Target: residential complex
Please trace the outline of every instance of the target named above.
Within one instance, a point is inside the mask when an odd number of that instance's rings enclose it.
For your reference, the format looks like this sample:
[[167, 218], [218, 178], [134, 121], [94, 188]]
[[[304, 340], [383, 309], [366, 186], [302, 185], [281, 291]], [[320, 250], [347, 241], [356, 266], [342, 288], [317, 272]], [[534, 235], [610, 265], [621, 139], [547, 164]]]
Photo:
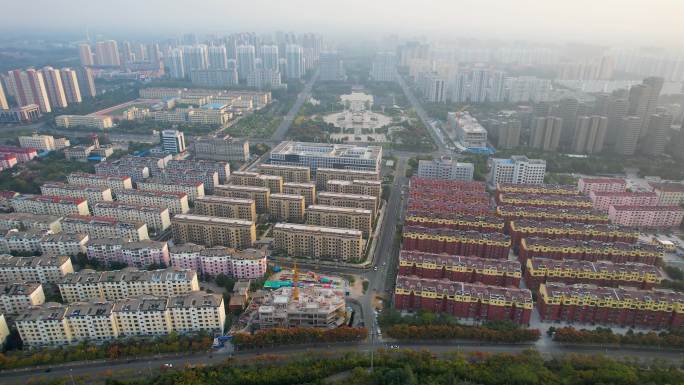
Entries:
[[658, 198], [658, 204], [665, 206], [673, 206], [680, 205], [684, 204], [684, 184], [680, 183], [651, 183], [650, 185], [653, 189]]
[[13, 229], [24, 230], [28, 230], [35, 229], [45, 231], [49, 231], [53, 233], [59, 233], [61, 230], [61, 216], [43, 215], [39, 215], [27, 213], [21, 213], [15, 212], [13, 213], [0, 213], [0, 229], [5, 230]]
[[233, 172], [230, 178], [230, 185], [246, 186], [267, 187], [271, 193], [282, 193], [283, 189], [283, 177], [279, 176], [269, 175], [252, 172], [241, 171]]
[[69, 257], [65, 256], [16, 257], [8, 255], [0, 255], [0, 282], [26, 282], [55, 283], [59, 282], [66, 274], [74, 272], [73, 266]]
[[38, 283], [10, 283], [6, 284], [0, 284], [0, 314], [7, 315], [11, 315], [18, 314], [34, 306], [40, 305], [45, 302], [45, 295], [42, 284]]
[[288, 182], [283, 183], [283, 194], [298, 195], [304, 197], [305, 205], [307, 207], [311, 205], [316, 203], [316, 187], [315, 183], [306, 183]]
[[282, 194], [275, 193], [270, 195], [269, 200], [269, 215], [272, 221], [282, 222], [280, 221], [300, 223], [304, 221], [305, 209], [305, 201], [304, 197], [300, 195]]
[[269, 209], [270, 195], [270, 190], [266, 187], [245, 186], [231, 185], [223, 185], [217, 186], [215, 193], [217, 196], [221, 196], [233, 198], [237, 198], [253, 200], [255, 202], [256, 212], [260, 214], [267, 213]]
[[581, 193], [588, 194], [593, 191], [596, 192], [626, 192], [626, 183], [625, 179], [619, 178], [580, 178], [578, 181], [578, 189]]
[[348, 194], [367, 195], [374, 196], [377, 200], [381, 199], [382, 193], [382, 182], [378, 180], [354, 180], [350, 181], [344, 180], [328, 180], [325, 190], [333, 193]]
[[511, 240], [509, 236], [502, 233], [481, 233], [477, 231], [469, 231], [455, 230], [444, 228], [433, 228], [414, 226], [405, 226], [403, 232], [403, 246], [405, 250], [411, 250], [435, 253], [445, 253], [455, 255], [465, 255], [486, 258], [507, 259], [511, 245]]
[[233, 138], [229, 136], [222, 137], [202, 137], [196, 138], [192, 148], [196, 159], [200, 159], [222, 161], [233, 161], [246, 162], [250, 156], [249, 141], [245, 139]]
[[116, 238], [112, 237], [108, 238], [103, 237], [94, 239], [87, 244], [86, 253], [89, 259], [97, 260], [107, 266], [111, 265], [113, 262], [141, 268], [145, 268], [151, 265], [169, 265], [169, 253], [168, 246], [166, 242], [153, 241], [148, 239], [140, 240], [133, 240], [123, 237]]
[[64, 218], [62, 222], [62, 231], [66, 233], [81, 233], [88, 234], [93, 238], [121, 238], [130, 239], [136, 241], [149, 239], [147, 225], [143, 222], [125, 221], [121, 221], [108, 217], [71, 215]]
[[176, 243], [185, 243], [190, 242], [210, 247], [215, 246], [225, 246], [235, 248], [247, 248], [252, 246], [256, 240], [256, 231], [255, 222], [238, 219], [224, 218], [200, 215], [179, 214], [173, 217], [172, 228], [173, 238]]
[[368, 195], [348, 194], [325, 192], [319, 192], [317, 198], [317, 204], [328, 206], [343, 207], [364, 209], [372, 211], [374, 218], [377, 212], [378, 204], [377, 199], [373, 196]]
[[170, 216], [168, 208], [160, 207], [136, 205], [117, 202], [100, 202], [92, 206], [94, 216], [110, 217], [121, 221], [142, 222], [147, 224], [148, 229], [156, 231], [162, 231], [170, 227], [171, 223]]
[[47, 234], [41, 239], [40, 248], [42, 255], [51, 256], [59, 256], [64, 255], [71, 256], [75, 256], [86, 252], [86, 246], [89, 241], [89, 235], [84, 233], [78, 234], [61, 233], [57, 234]]
[[20, 147], [25, 148], [32, 148], [43, 151], [52, 151], [62, 149], [70, 146], [69, 140], [65, 138], [55, 138], [51, 135], [44, 135], [34, 134], [30, 136], [18, 136]]
[[76, 198], [81, 198], [87, 200], [90, 205], [98, 202], [111, 201], [113, 200], [112, 192], [109, 187], [89, 186], [81, 186], [73, 184], [68, 184], [57, 182], [49, 182], [40, 186], [41, 194], [49, 196], [56, 196]]
[[644, 228], [675, 228], [680, 226], [684, 218], [684, 208], [677, 206], [650, 206], [628, 205], [613, 205], [609, 207], [608, 214], [611, 221], [613, 223], [625, 226], [630, 226]]
[[306, 208], [306, 223], [312, 225], [330, 227], [354, 229], [362, 232], [364, 238], [369, 238], [372, 231], [373, 218], [371, 210], [354, 208], [317, 205], [312, 205]]
[[81, 173], [72, 173], [67, 176], [67, 183], [79, 186], [91, 186], [106, 187], [111, 189], [115, 193], [120, 190], [129, 189], [133, 189], [131, 177], [127, 176], [104, 175]]
[[81, 126], [101, 130], [113, 127], [112, 119], [108, 116], [86, 115], [60, 115], [55, 118], [56, 126], [62, 128], [68, 128]]
[[74, 214], [81, 215], [90, 215], [87, 199], [44, 195], [21, 195], [10, 199], [10, 204], [15, 211], [20, 212], [25, 212], [40, 215], [56, 215], [61, 216]]
[[116, 197], [118, 202], [134, 205], [138, 205], [152, 207], [161, 207], [168, 208], [170, 214], [183, 214], [189, 212], [188, 194], [181, 192], [163, 192], [136, 190], [123, 190], [116, 193]]
[[539, 159], [529, 159], [524, 156], [513, 156], [509, 159], [492, 158], [491, 161], [492, 164], [489, 178], [489, 182], [493, 187], [499, 183], [530, 184], [543, 184], [546, 168], [546, 161]]
[[278, 176], [282, 177], [285, 183], [307, 183], [311, 181], [311, 171], [309, 167], [299, 166], [293, 166], [274, 164], [262, 163], [257, 166], [259, 173], [266, 175]]
[[469, 181], [473, 179], [474, 167], [472, 163], [465, 163], [457, 162], [449, 158], [443, 158], [436, 160], [419, 160], [417, 176], [425, 178], [455, 180], [462, 180]]
[[608, 213], [610, 206], [655, 206], [659, 204], [657, 195], [653, 192], [616, 192], [590, 191], [589, 196], [593, 203], [593, 209]]
[[170, 248], [170, 262], [172, 266], [185, 269], [192, 269], [199, 272], [203, 275], [215, 277], [221, 274], [238, 279], [257, 279], [262, 277], [266, 274], [267, 266], [267, 253], [265, 249], [250, 249], [240, 250], [219, 246], [207, 248], [203, 246], [187, 243], [187, 244], [176, 246]]
[[274, 249], [285, 253], [289, 256], [295, 256], [319, 259], [328, 259], [348, 261], [360, 261], [363, 255], [364, 243], [361, 231], [356, 230], [287, 223], [278, 223], [273, 227]]
[[322, 190], [326, 188], [328, 180], [340, 180], [344, 181], [365, 180], [380, 180], [380, 176], [379, 171], [374, 171], [351, 169], [341, 169], [319, 168], [316, 173], [316, 187]]
[[194, 214], [217, 217], [241, 219], [249, 221], [256, 222], [257, 218], [255, 201], [251, 199], [233, 198], [228, 197], [211, 195], [202, 197], [195, 200], [194, 205]]
[[159, 178], [150, 178], [143, 181], [137, 181], [136, 186], [137, 190], [144, 191], [166, 193], [181, 193], [186, 194], [189, 202], [194, 202], [197, 198], [205, 196], [204, 183], [200, 181], [188, 181], [175, 178], [172, 175]]
[[59, 291], [63, 300], [67, 303], [100, 300], [115, 301], [137, 296], [148, 295], [166, 297], [183, 294], [200, 290], [197, 274], [194, 270], [188, 270], [172, 267], [164, 269], [154, 270], [140, 270], [133, 268], [128, 268], [121, 270], [112, 270], [103, 272], [87, 269], [68, 274], [58, 283]]

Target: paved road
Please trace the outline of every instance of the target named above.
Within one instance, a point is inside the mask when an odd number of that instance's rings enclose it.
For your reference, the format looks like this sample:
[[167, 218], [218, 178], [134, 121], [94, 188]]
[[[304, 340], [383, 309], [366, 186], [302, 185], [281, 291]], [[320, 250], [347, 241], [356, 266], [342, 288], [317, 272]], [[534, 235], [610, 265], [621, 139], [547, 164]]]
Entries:
[[[185, 355], [172, 358], [149, 358], [129, 361], [80, 363], [69, 365], [55, 366], [47, 373], [44, 368], [40, 369], [13, 370], [0, 372], [0, 381], [4, 384], [28, 384], [63, 378], [83, 378], [85, 383], [90, 379], [101, 381], [108, 375], [122, 379], [139, 378], [157, 373], [163, 364], [171, 364], [174, 370], [192, 365], [211, 365], [221, 363], [230, 356], [223, 354], [217, 354], [202, 353], [193, 355]], [[607, 350], [602, 348], [590, 347], [574, 347], [555, 346], [545, 349], [538, 349], [547, 359], [569, 353], [594, 354], [606, 354], [613, 358], [624, 358], [650, 360], [659, 359], [679, 364], [684, 356], [682, 352], [632, 349]], [[355, 351], [368, 353], [379, 348], [388, 348], [386, 344], [353, 343], [349, 344], [315, 347], [286, 347], [257, 351], [238, 352], [233, 356], [237, 361], [253, 358], [261, 354], [276, 354], [282, 359], [297, 359], [296, 355], [310, 353], [342, 354]], [[428, 350], [436, 354], [443, 354], [453, 352], [467, 352], [484, 351], [492, 353], [519, 353], [534, 346], [527, 344], [492, 344], [466, 341], [462, 343], [438, 343], [434, 344], [414, 343], [399, 343], [401, 349]]]
[[427, 114], [421, 104], [415, 96], [410, 88], [406, 83], [401, 75], [397, 73], [396, 76], [397, 81], [403, 90], [406, 96], [430, 135], [438, 147], [441, 152], [448, 152], [448, 149], [445, 143], [444, 138], [438, 127], [436, 127], [430, 124]]
[[307, 83], [304, 88], [299, 94], [294, 104], [274, 133], [271, 138], [274, 141], [282, 141], [284, 138], [299, 110], [301, 108], [305, 101], [309, 99], [313, 85], [318, 78], [319, 74], [318, 68], [314, 74]]

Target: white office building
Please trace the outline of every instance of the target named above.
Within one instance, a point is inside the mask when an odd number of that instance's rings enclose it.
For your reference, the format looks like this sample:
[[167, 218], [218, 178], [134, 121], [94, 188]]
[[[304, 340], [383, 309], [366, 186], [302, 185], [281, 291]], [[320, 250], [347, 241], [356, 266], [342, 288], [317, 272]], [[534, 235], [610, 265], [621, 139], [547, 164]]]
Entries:
[[186, 151], [186, 147], [185, 140], [183, 132], [176, 130], [163, 130], [161, 134], [162, 149], [167, 153], [175, 154], [182, 153]]
[[499, 183], [528, 184], [543, 184], [546, 167], [546, 161], [542, 159], [529, 159], [525, 156], [513, 156], [509, 159], [493, 158], [491, 161], [491, 169], [489, 181], [492, 186], [496, 186]]
[[455, 161], [452, 159], [445, 157], [445, 158], [434, 160], [420, 160], [419, 162], [417, 175], [424, 178], [469, 181], [473, 180], [474, 168], [473, 163], [464, 163]]

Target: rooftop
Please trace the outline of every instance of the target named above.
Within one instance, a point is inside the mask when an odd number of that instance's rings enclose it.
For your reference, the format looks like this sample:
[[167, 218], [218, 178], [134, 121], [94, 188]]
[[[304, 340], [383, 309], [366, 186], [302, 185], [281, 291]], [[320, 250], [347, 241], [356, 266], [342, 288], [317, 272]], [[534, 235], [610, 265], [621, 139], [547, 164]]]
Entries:
[[341, 236], [357, 237], [360, 238], [362, 237], [362, 231], [357, 230], [342, 228], [329, 227], [310, 225], [287, 223], [276, 223], [273, 230], [296, 231], [311, 233], [317, 233]]
[[343, 144], [331, 144], [303, 142], [283, 141], [272, 150], [271, 154], [288, 155], [292, 155], [326, 157], [354, 158], [361, 159], [378, 159], [383, 149], [378, 146], [359, 146]]

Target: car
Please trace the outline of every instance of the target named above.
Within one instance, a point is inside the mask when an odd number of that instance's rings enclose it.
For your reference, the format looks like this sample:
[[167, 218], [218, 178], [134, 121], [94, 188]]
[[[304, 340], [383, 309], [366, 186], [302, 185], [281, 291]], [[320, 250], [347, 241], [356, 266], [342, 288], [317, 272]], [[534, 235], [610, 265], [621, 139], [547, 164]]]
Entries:
[[378, 269], [378, 267], [376, 266], [372, 269], [375, 271], [379, 270]]
[[399, 346], [397, 345], [392, 345], [391, 344], [390, 349], [399, 349]]

